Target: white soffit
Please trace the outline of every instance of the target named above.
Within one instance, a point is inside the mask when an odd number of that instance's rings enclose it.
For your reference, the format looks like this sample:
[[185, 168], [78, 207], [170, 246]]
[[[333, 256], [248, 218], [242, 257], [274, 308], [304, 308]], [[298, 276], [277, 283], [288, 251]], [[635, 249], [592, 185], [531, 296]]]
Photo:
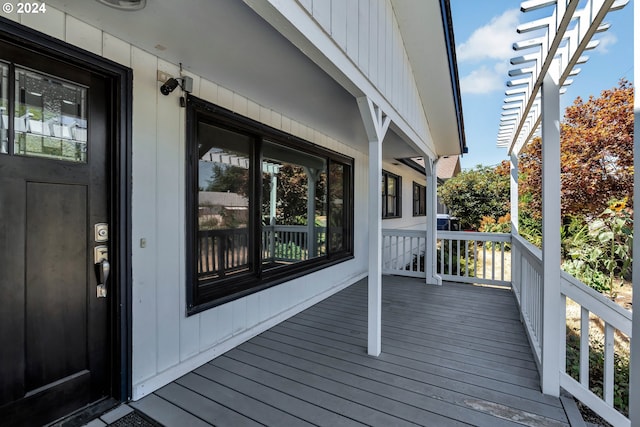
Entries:
[[410, 62], [437, 153], [441, 155], [460, 154], [460, 141], [453, 89], [449, 66], [440, 2], [436, 0], [391, 0], [392, 4]]

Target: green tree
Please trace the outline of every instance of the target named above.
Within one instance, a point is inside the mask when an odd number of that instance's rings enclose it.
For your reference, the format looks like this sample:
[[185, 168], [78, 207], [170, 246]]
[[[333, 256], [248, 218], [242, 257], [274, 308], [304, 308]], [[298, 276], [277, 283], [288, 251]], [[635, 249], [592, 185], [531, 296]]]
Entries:
[[237, 166], [222, 164], [224, 163], [212, 163], [212, 178], [206, 183], [208, 184], [204, 191], [221, 192], [227, 192], [239, 194], [246, 197], [248, 193], [249, 173], [248, 169], [242, 168]]
[[459, 219], [462, 229], [477, 230], [484, 215], [496, 218], [503, 216], [509, 211], [510, 186], [509, 181], [509, 167], [504, 162], [496, 167], [487, 167], [478, 165], [475, 169], [464, 171], [447, 181], [438, 188], [438, 193], [444, 204], [448, 207], [451, 214]]

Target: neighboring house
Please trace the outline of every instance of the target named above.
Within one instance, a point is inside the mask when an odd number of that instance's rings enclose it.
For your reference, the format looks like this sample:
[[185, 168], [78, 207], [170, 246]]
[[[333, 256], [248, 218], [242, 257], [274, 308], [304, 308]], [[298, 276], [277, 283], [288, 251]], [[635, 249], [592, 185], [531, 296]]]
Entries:
[[[447, 180], [455, 176], [460, 173], [461, 169], [460, 161], [460, 157], [456, 155], [451, 156], [444, 156], [439, 159], [437, 168], [438, 184], [443, 184]], [[440, 197], [438, 197], [438, 205], [437, 209], [439, 214], [448, 214], [449, 211], [446, 205], [442, 203]]]
[[[302, 1], [288, 0], [192, 1], [153, 0], [140, 10], [119, 10], [102, 3], [133, 7], [138, 1], [50, 1], [36, 4], [40, 14], [4, 14], [0, 19], [0, 103], [3, 107], [0, 137], [0, 300], [3, 308], [0, 315], [0, 424], [45, 423], [97, 402], [103, 407], [144, 396], [294, 314], [368, 276], [370, 298], [369, 354], [380, 354], [380, 252], [382, 227], [427, 222], [427, 251], [435, 249], [436, 159], [466, 151], [448, 0]], [[298, 171], [307, 191], [297, 230], [274, 230], [261, 219], [275, 206], [284, 206], [301, 198], [267, 190], [285, 165]], [[230, 193], [219, 215], [240, 210], [245, 214], [217, 222], [216, 236], [200, 220], [199, 200], [208, 201], [212, 193], [203, 191], [206, 180], [218, 180], [215, 192]], [[398, 163], [394, 159], [424, 157], [427, 176]], [[204, 177], [200, 162], [215, 163], [220, 171]], [[427, 282], [437, 281], [432, 266], [427, 264]]]

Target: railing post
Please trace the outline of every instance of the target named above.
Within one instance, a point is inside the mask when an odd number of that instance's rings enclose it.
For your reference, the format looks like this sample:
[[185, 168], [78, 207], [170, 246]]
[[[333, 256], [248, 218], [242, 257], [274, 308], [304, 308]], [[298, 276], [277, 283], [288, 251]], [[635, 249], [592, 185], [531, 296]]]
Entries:
[[442, 285], [442, 278], [437, 274], [437, 184], [437, 161], [425, 156], [426, 181], [426, 224], [425, 261], [426, 283], [433, 285]]
[[[631, 421], [631, 425], [640, 425], [640, 321], [634, 309], [632, 320], [631, 356], [630, 371], [630, 381], [629, 416]], [[634, 168], [640, 171], [640, 137], [637, 135], [640, 130], [640, 96], [636, 87], [634, 93]], [[636, 268], [633, 268], [632, 275], [632, 281], [634, 286], [636, 286], [636, 292], [633, 292], [633, 307], [640, 308], [640, 293], [637, 286], [640, 282], [640, 268], [636, 262]], [[640, 43], [636, 42], [634, 47], [635, 81], [637, 82], [640, 77]], [[640, 199], [640, 173], [634, 173], [634, 199], [637, 204]], [[636, 238], [633, 242], [633, 254], [640, 254], [640, 239]], [[637, 3], [634, 6], [634, 22], [640, 22], [640, 8]], [[634, 236], [640, 236], [640, 221], [636, 218], [634, 222]], [[640, 34], [640, 25], [634, 25], [634, 40], [639, 40]]]
[[519, 205], [518, 170], [518, 152], [512, 152], [510, 156], [510, 204], [511, 226], [512, 233], [518, 233], [519, 229]]
[[543, 213], [542, 240], [543, 284], [542, 319], [542, 393], [559, 397], [560, 385], [560, 361], [561, 353], [558, 347], [561, 343], [560, 326], [564, 320], [560, 318], [561, 314], [561, 297], [560, 286], [561, 280], [560, 257], [561, 196], [560, 189], [560, 137], [559, 64], [555, 60], [544, 78], [542, 88], [542, 206]]

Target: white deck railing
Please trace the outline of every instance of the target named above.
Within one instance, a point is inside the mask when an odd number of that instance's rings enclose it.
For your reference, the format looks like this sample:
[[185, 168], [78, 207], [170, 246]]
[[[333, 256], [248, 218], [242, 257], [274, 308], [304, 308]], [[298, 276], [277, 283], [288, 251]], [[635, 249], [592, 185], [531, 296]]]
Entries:
[[[438, 246], [437, 272], [444, 280], [471, 283], [488, 284], [510, 286], [509, 249], [510, 235], [499, 233], [456, 232], [446, 231], [439, 231], [437, 236]], [[388, 274], [415, 277], [425, 277], [425, 256], [426, 232], [422, 230], [399, 230], [383, 229], [382, 234], [382, 274]]]
[[[630, 426], [630, 420], [614, 408], [615, 336], [619, 337], [623, 340], [631, 340], [632, 317], [630, 312], [583, 283], [566, 272], [561, 272], [560, 292], [563, 301], [561, 305], [565, 310], [567, 298], [579, 305], [581, 310], [579, 351], [580, 359], [579, 382], [566, 373], [566, 334], [562, 332], [563, 342], [557, 344], [561, 350], [560, 371], [561, 386], [603, 418], [615, 426]], [[512, 288], [518, 302], [524, 324], [540, 370], [545, 369], [541, 362], [542, 346], [542, 325], [544, 320], [542, 310], [542, 251], [514, 233], [512, 237], [512, 261], [513, 269]], [[594, 334], [594, 328], [589, 328], [591, 323], [602, 327], [604, 338], [603, 379], [603, 399], [589, 389], [589, 344]], [[562, 317], [567, 318], [565, 311]]]
[[412, 277], [426, 277], [424, 265], [424, 258], [426, 243], [426, 232], [421, 230], [398, 230], [382, 229], [382, 274], [397, 275]]
[[512, 237], [512, 288], [518, 302], [520, 309], [522, 320], [525, 326], [539, 369], [541, 365], [542, 345], [542, 324], [543, 320], [542, 309], [543, 286], [542, 251], [515, 233]]
[[439, 231], [437, 235], [438, 249], [438, 262], [437, 271], [443, 280], [460, 282], [510, 286], [510, 269], [506, 267], [509, 261], [509, 243], [511, 239], [510, 234], [498, 233]]
[[[437, 235], [438, 250], [437, 271], [443, 280], [461, 282], [511, 286], [516, 298], [524, 325], [539, 369], [542, 375], [543, 317], [542, 305], [543, 288], [542, 251], [518, 235], [513, 234], [439, 231]], [[568, 274], [562, 271], [560, 289], [564, 310], [567, 297], [581, 307], [581, 330], [588, 333], [580, 333], [580, 378], [578, 382], [566, 373], [566, 334], [562, 334], [563, 342], [556, 344], [564, 351], [559, 351], [561, 386], [614, 426], [630, 426], [630, 421], [613, 407], [614, 403], [615, 336], [623, 340], [630, 340], [632, 319], [631, 313]], [[382, 233], [382, 273], [415, 277], [425, 277], [424, 268], [426, 232], [421, 230], [395, 230], [385, 229]], [[601, 325], [604, 337], [604, 358], [603, 399], [589, 389], [589, 343], [594, 328], [589, 328], [590, 324]]]
[[[563, 300], [570, 299], [581, 307], [580, 326], [580, 341], [579, 345], [580, 363], [579, 382], [564, 372], [565, 362], [561, 364], [560, 382], [562, 387], [614, 426], [631, 426], [630, 420], [614, 408], [615, 350], [615, 339], [616, 335], [622, 341], [630, 342], [632, 335], [632, 313], [612, 301], [567, 273], [562, 272], [561, 279], [561, 291]], [[590, 324], [596, 324], [595, 333], [599, 334], [600, 326], [604, 332], [603, 385], [603, 399], [589, 390], [589, 343], [594, 334], [594, 328], [589, 328]], [[626, 384], [618, 386], [629, 386]]]

